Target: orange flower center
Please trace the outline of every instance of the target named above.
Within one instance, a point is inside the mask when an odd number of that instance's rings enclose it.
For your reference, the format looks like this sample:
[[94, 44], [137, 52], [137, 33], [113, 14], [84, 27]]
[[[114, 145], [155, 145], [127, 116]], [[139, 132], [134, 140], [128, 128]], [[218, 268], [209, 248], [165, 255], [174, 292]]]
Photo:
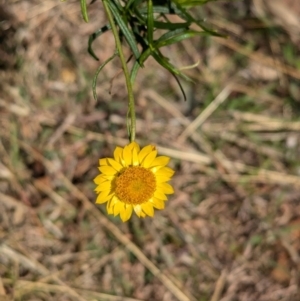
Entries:
[[154, 193], [156, 189], [156, 180], [154, 174], [149, 170], [143, 167], [131, 166], [132, 167], [127, 167], [121, 175], [116, 178], [115, 183], [116, 186], [115, 191], [116, 196], [123, 202], [129, 204], [134, 205], [141, 204], [150, 200]]

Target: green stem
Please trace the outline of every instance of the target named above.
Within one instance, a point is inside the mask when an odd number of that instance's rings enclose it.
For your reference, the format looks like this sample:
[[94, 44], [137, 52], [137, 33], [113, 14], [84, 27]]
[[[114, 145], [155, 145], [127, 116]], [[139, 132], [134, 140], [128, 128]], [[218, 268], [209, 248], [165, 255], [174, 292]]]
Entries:
[[107, 0], [102, 0], [104, 8], [106, 12], [114, 37], [116, 45], [120, 59], [125, 78], [128, 94], [129, 102], [130, 124], [130, 142], [133, 142], [135, 140], [136, 124], [135, 107], [133, 91], [132, 84], [130, 79], [130, 75], [128, 69], [125, 57], [123, 52], [121, 43], [117, 29], [115, 24], [114, 19], [107, 3]]

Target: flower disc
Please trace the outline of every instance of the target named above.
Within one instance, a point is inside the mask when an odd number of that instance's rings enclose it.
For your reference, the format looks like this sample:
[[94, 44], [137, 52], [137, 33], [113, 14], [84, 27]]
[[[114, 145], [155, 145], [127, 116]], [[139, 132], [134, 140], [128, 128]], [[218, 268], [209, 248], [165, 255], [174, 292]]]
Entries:
[[115, 191], [116, 196], [125, 203], [133, 205], [141, 204], [147, 202], [153, 195], [156, 189], [156, 180], [154, 174], [149, 170], [145, 168], [137, 166], [133, 166], [125, 169], [125, 171], [118, 176], [115, 181], [116, 186]]

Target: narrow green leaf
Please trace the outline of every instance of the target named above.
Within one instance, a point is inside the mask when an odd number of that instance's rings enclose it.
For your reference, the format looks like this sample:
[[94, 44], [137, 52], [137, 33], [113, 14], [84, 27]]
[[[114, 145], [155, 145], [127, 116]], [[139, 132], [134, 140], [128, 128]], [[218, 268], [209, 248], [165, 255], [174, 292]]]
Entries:
[[136, 59], [138, 59], [140, 55], [136, 41], [131, 31], [127, 26], [124, 21], [118, 10], [112, 1], [107, 1], [107, 3], [113, 15], [116, 22], [126, 39]]
[[[163, 6], [159, 6], [155, 5], [153, 7], [153, 11], [154, 13], [165, 14], [174, 14], [174, 10], [169, 6], [167, 7]], [[143, 7], [139, 9], [140, 14], [145, 15], [147, 14], [148, 10], [148, 8], [147, 7]]]
[[191, 81], [191, 79], [185, 75], [168, 61], [167, 57], [166, 59], [159, 51], [155, 53], [153, 53], [153, 55], [154, 59], [163, 67], [170, 72], [175, 79], [183, 95], [185, 101], [187, 100], [186, 95], [184, 90], [179, 80], [176, 75], [178, 75], [188, 81]]
[[217, 0], [174, 0], [174, 2], [181, 5], [185, 7], [194, 7], [199, 5], [203, 5], [209, 2], [215, 1]]
[[175, 79], [181, 91], [184, 98], [184, 101], [188, 100], [187, 99], [186, 94], [179, 79], [178, 78], [175, 74], [171, 73]]
[[111, 0], [109, 1], [113, 1], [117, 9], [121, 12], [123, 9], [123, 7], [121, 3], [119, 2], [121, 1], [115, 0]]
[[108, 63], [115, 58], [118, 54], [116, 51], [112, 56], [107, 59], [104, 63], [99, 66], [93, 78], [92, 85], [93, 96], [95, 100], [97, 100], [97, 96], [96, 89], [97, 80], [98, 76], [101, 71], [107, 64]]
[[[176, 4], [176, 14], [177, 14], [182, 18], [188, 22], [194, 23], [198, 25], [202, 30], [208, 33], [210, 33], [210, 35], [217, 36], [224, 36], [214, 31], [209, 29], [205, 26], [204, 27], [203, 23], [198, 20], [197, 20], [190, 15], [180, 4]], [[174, 4], [175, 6], [175, 3]]]
[[154, 28], [153, 24], [154, 22], [153, 9], [153, 5], [152, 0], [147, 0], [148, 7], [147, 20], [147, 31], [148, 43], [150, 46], [151, 47], [153, 43], [153, 34]]
[[147, 58], [151, 55], [152, 51], [152, 50], [150, 47], [148, 48], [143, 52], [138, 61], [138, 62], [142, 67]]
[[[180, 5], [180, 1], [184, 1], [186, 0], [173, 1], [175, 2], [172, 1], [169, 6], [162, 6], [156, 5], [158, 6], [153, 6], [153, 12], [155, 13], [166, 14], [177, 15], [181, 17], [182, 19], [191, 24], [194, 23], [196, 24], [203, 30], [210, 33], [215, 36], [224, 36], [204, 26], [202, 22], [194, 18], [186, 11], [182, 5]], [[140, 9], [140, 13], [144, 15], [145, 14], [147, 13], [147, 9], [144, 7]], [[214, 0], [207, 0], [210, 1], [216, 1]], [[193, 1], [197, 2], [197, 0]]]
[[188, 29], [191, 24], [192, 23], [186, 22], [180, 22], [176, 23], [166, 22], [154, 21], [154, 27], [158, 29], [174, 30], [177, 29]]
[[130, 75], [131, 83], [134, 84], [137, 74], [138, 71], [141, 66], [143, 66], [143, 64], [146, 60], [151, 54], [151, 49], [149, 48], [147, 48], [141, 55], [138, 61], [135, 62], [131, 70], [131, 71]]
[[202, 32], [190, 30], [185, 30], [185, 31], [177, 33], [176, 31], [172, 32], [175, 34], [171, 35], [170, 35], [163, 39], [162, 37], [155, 43], [155, 47], [159, 48], [176, 43], [182, 41], [182, 40], [190, 38], [201, 35], [201, 36], [205, 35], [209, 35], [208, 33], [204, 31]]
[[138, 71], [141, 65], [140, 65], [138, 61], [136, 61], [133, 66], [130, 73], [130, 78], [132, 85], [134, 84]]
[[88, 51], [90, 55], [98, 61], [99, 61], [98, 57], [97, 57], [92, 48], [92, 44], [94, 41], [94, 40], [107, 31], [111, 29], [111, 27], [109, 24], [99, 29], [95, 32], [89, 36], [88, 45]]
[[161, 36], [160, 38], [156, 40], [156, 43], [158, 43], [162, 41], [165, 41], [172, 38], [173, 37], [179, 34], [181, 34], [185, 32], [187, 30], [184, 28], [179, 28], [171, 31], [169, 31]]
[[134, 0], [131, 0], [127, 1], [125, 8], [126, 11], [130, 9], [131, 6], [134, 2]]
[[[176, 3], [171, 2], [170, 4], [166, 6], [156, 5], [153, 6], [153, 12], [159, 14], [178, 15], [185, 20], [186, 20], [186, 18], [178, 8]], [[148, 11], [146, 6], [143, 7], [139, 9], [139, 10], [142, 15], [147, 15], [147, 11]]]
[[82, 16], [85, 22], [89, 22], [87, 11], [87, 7], [86, 0], [80, 0], [81, 8]]
[[153, 58], [163, 67], [170, 72], [175, 75], [178, 75], [185, 79], [185, 80], [190, 81], [192, 80], [187, 76], [184, 74], [173, 65], [169, 62], [169, 60], [165, 57], [158, 51], [152, 53]]

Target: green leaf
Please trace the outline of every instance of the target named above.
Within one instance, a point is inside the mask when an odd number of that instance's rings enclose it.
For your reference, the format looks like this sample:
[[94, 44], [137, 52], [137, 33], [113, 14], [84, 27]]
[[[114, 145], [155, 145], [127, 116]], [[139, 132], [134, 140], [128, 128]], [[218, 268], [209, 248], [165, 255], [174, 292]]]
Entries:
[[[110, 21], [115, 29], [114, 34], [115, 38], [125, 38], [131, 50], [132, 54], [133, 65], [130, 71], [130, 82], [134, 85], [138, 72], [148, 58], [151, 56], [164, 68], [170, 72], [177, 82], [185, 98], [185, 93], [179, 80], [179, 76], [187, 80], [191, 80], [180, 70], [170, 62], [168, 58], [161, 53], [160, 48], [174, 44], [193, 37], [206, 35], [223, 36], [208, 28], [206, 23], [202, 20], [197, 20], [189, 13], [188, 8], [199, 6], [214, 0], [130, 0], [102, 0], [106, 8], [106, 12], [111, 16]], [[88, 48], [89, 53], [96, 59], [98, 59], [92, 48], [94, 40], [104, 33], [110, 27], [103, 27], [91, 35], [89, 39]], [[97, 78], [100, 72], [108, 62], [112, 60], [116, 54], [113, 55], [99, 67], [93, 80], [93, 93], [96, 98], [96, 84]], [[176, 15], [182, 19], [178, 22], [172, 22], [168, 15]], [[199, 28], [199, 30], [190, 29], [192, 24], [196, 24]], [[81, 0], [84, 5], [86, 0]]]
[[107, 1], [107, 3], [113, 15], [116, 22], [128, 43], [136, 59], [138, 59], [140, 55], [136, 41], [132, 33], [132, 32], [127, 26], [123, 19], [118, 10], [112, 1]]
[[181, 5], [177, 4], [176, 7], [176, 15], [177, 13], [180, 17], [189, 22], [194, 23], [199, 26], [202, 30], [210, 34], [210, 35], [217, 36], [224, 36], [214, 31], [207, 28], [207, 27], [203, 25], [203, 23], [198, 20], [197, 20], [190, 15]]
[[153, 9], [153, 5], [152, 0], [147, 0], [148, 7], [147, 20], [147, 33], [148, 43], [150, 46], [151, 47], [153, 43], [153, 38], [154, 24]]
[[186, 22], [180, 22], [176, 23], [166, 22], [154, 21], [154, 27], [158, 29], [174, 30], [177, 29], [188, 29], [191, 24], [192, 23]]
[[87, 7], [86, 0], [80, 0], [81, 8], [82, 16], [85, 22], [89, 22], [87, 11]]
[[158, 43], [162, 41], [170, 39], [176, 35], [184, 33], [187, 30], [184, 28], [180, 28], [178, 29], [174, 29], [176, 30], [169, 31], [161, 36], [160, 38], [156, 40], [156, 43]]
[[217, 0], [172, 0], [176, 3], [181, 5], [185, 7], [193, 7], [201, 5], [203, 5], [209, 2], [215, 1]]
[[94, 40], [107, 31], [111, 29], [111, 27], [109, 24], [99, 29], [95, 32], [89, 36], [88, 45], [88, 51], [90, 55], [98, 61], [99, 61], [98, 57], [97, 57], [92, 48], [92, 44], [94, 41]]
[[183, 30], [185, 31], [179, 30], [175, 30], [171, 32], [170, 32], [167, 34], [158, 39], [156, 43], [155, 42], [155, 47], [159, 48], [176, 43], [186, 39], [201, 35], [208, 35], [208, 33], [204, 31], [202, 32], [191, 30]]
[[134, 7], [137, 7], [141, 1], [144, 1], [142, 0], [130, 0], [126, 3], [125, 10], [129, 10], [133, 4]]
[[135, 62], [132, 68], [130, 75], [131, 83], [133, 84], [135, 81], [137, 74], [138, 71], [141, 66], [143, 66], [143, 64], [146, 60], [151, 54], [151, 52], [152, 52], [150, 48], [147, 48], [141, 55], [138, 61]]
[[133, 66], [130, 73], [130, 78], [132, 85], [134, 84], [137, 74], [138, 71], [141, 65], [140, 65], [138, 61], [136, 61]]
[[119, 2], [121, 1], [115, 0], [111, 0], [109, 1], [113, 1], [116, 7], [119, 11], [122, 11], [123, 9], [123, 7], [121, 3]]
[[108, 63], [115, 58], [118, 54], [116, 51], [112, 56], [107, 59], [104, 63], [99, 66], [95, 74], [92, 82], [92, 86], [93, 96], [95, 100], [97, 100], [97, 96], [96, 89], [97, 80], [98, 76], [101, 71], [107, 64]]
[[168, 59], [166, 58], [158, 51], [159, 52], [153, 53], [153, 55], [154, 59], [163, 67], [171, 73], [177, 82], [182, 93], [185, 101], [186, 101], [186, 95], [184, 90], [179, 80], [176, 75], [178, 75], [182, 77], [186, 80], [190, 81], [191, 79], [185, 75], [183, 73], [170, 63]]
[[170, 72], [175, 75], [178, 75], [185, 79], [185, 80], [190, 81], [192, 80], [184, 74], [173, 65], [169, 62], [169, 60], [165, 57], [158, 51], [152, 53], [153, 58], [163, 67]]

